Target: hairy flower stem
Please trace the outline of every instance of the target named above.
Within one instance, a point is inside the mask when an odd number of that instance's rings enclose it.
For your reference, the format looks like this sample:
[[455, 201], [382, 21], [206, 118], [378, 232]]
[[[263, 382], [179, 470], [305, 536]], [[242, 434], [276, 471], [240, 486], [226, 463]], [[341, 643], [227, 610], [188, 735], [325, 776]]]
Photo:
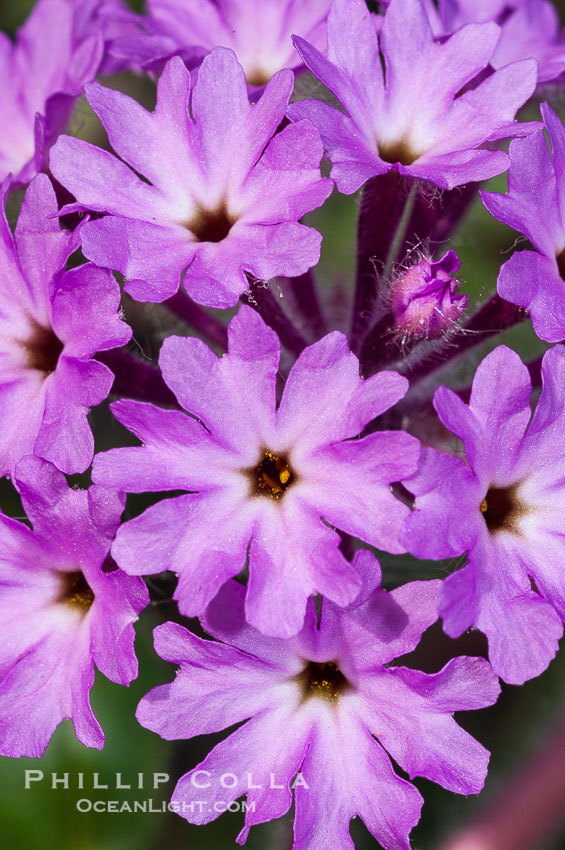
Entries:
[[415, 350], [416, 357], [410, 358], [403, 363], [399, 363], [398, 369], [409, 377], [412, 385], [446, 365], [446, 363], [503, 331], [525, 320], [528, 316], [524, 309], [503, 300], [498, 294], [494, 294], [468, 321], [464, 326], [458, 329], [451, 335], [441, 341], [442, 349], [425, 347], [426, 353], [419, 361]]
[[409, 188], [405, 201], [401, 216], [393, 236], [387, 256], [382, 276], [385, 282], [389, 279], [394, 264], [397, 259], [404, 256], [407, 246], [406, 242], [407, 238], [408, 229], [412, 220], [415, 202], [419, 189], [419, 184], [413, 181]]
[[286, 285], [291, 292], [296, 305], [297, 311], [303, 319], [307, 322], [317, 340], [327, 333], [327, 326], [318, 295], [315, 279], [311, 270], [304, 274], [294, 278], [287, 279]]
[[373, 374], [388, 363], [397, 359], [402, 353], [394, 339], [392, 331], [394, 324], [394, 318], [392, 313], [388, 311], [381, 317], [364, 339], [359, 356], [362, 374], [367, 377]]
[[[526, 364], [534, 390], [542, 386], [542, 376], [541, 369], [543, 357], [540, 357]], [[469, 386], [457, 391], [458, 394], [466, 404], [468, 404], [471, 396], [472, 387]]]
[[[379, 293], [378, 289], [381, 278], [381, 270], [393, 262], [392, 249], [395, 239], [410, 193], [410, 183], [395, 170], [391, 170], [385, 174], [370, 178], [364, 186], [358, 221], [357, 238], [358, 244], [356, 277], [351, 334], [351, 347], [354, 352], [358, 353], [368, 326], [373, 316]], [[396, 251], [401, 247], [397, 243]]]
[[149, 401], [159, 405], [178, 406], [176, 398], [166, 385], [159, 370], [154, 366], [145, 363], [129, 352], [122, 349], [100, 352], [96, 355], [96, 359], [108, 366], [114, 374], [114, 380], [111, 390], [111, 394], [143, 401]]
[[424, 241], [429, 242], [429, 249], [432, 251], [451, 237], [477, 196], [479, 183], [470, 183], [448, 191], [435, 191], [433, 195], [429, 194], [426, 184], [422, 184], [421, 190], [417, 195], [411, 219], [408, 226], [408, 231], [420, 237], [420, 243]]
[[192, 327], [210, 342], [224, 351], [227, 349], [227, 331], [225, 326], [213, 316], [189, 298], [180, 288], [175, 295], [164, 302], [167, 307], [180, 318]]
[[278, 335], [282, 343], [290, 353], [296, 356], [307, 346], [307, 342], [297, 329], [293, 323], [282, 309], [271, 289], [261, 281], [250, 279], [250, 289], [241, 296], [241, 300], [256, 310], [263, 319]]

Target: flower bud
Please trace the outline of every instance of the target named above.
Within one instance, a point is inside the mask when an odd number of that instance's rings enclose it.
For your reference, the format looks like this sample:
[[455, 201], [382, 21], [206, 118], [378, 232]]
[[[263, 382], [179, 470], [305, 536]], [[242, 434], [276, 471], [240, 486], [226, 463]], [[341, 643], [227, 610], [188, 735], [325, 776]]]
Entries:
[[457, 293], [458, 282], [451, 275], [460, 267], [459, 259], [453, 250], [449, 250], [436, 262], [424, 257], [415, 264], [400, 273], [393, 282], [390, 293], [392, 311], [395, 321], [395, 329], [399, 334], [416, 339], [433, 339], [441, 337], [452, 328], [466, 308], [468, 299], [465, 294]]

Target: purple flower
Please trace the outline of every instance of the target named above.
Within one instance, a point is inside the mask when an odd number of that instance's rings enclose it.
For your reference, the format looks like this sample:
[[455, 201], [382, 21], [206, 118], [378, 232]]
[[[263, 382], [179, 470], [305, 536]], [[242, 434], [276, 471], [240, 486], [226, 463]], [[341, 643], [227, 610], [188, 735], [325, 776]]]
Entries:
[[391, 306], [395, 322], [395, 330], [402, 338], [419, 339], [432, 339], [441, 337], [453, 329], [467, 306], [467, 296], [457, 292], [458, 282], [451, 276], [460, 267], [459, 259], [453, 250], [448, 250], [439, 260], [433, 261], [428, 257], [423, 257], [416, 263], [398, 272], [392, 283], [390, 293]]
[[92, 460], [94, 441], [87, 418], [90, 408], [107, 398], [114, 378], [108, 367], [93, 359], [96, 352], [123, 345], [131, 337], [131, 329], [119, 318], [120, 290], [111, 273], [87, 264], [65, 272], [66, 261], [78, 244], [78, 236], [59, 230], [58, 208], [54, 192], [47, 175], [38, 175], [28, 188], [13, 237], [4, 214], [4, 201], [9, 188], [9, 179], [2, 186], [2, 213], [0, 217], [0, 272], [2, 279], [2, 299], [0, 307], [0, 476], [10, 473], [22, 455], [34, 453], [53, 462], [66, 473], [84, 472]]
[[190, 823], [203, 824], [218, 817], [217, 801], [226, 805], [247, 793], [245, 825], [237, 840], [244, 844], [251, 826], [282, 816], [290, 807], [295, 786], [294, 850], [332, 847], [347, 850], [353, 847], [349, 833], [349, 820], [359, 815], [385, 850], [409, 850], [409, 832], [419, 819], [422, 798], [415, 787], [395, 773], [387, 753], [412, 777], [421, 775], [456, 793], [471, 794], [482, 790], [489, 753], [454, 722], [452, 712], [484, 707], [496, 701], [500, 687], [488, 663], [480, 658], [455, 658], [433, 676], [401, 666], [386, 667], [393, 659], [414, 649], [425, 629], [435, 621], [438, 581], [414, 582], [389, 593], [379, 590], [380, 568], [368, 551], [357, 553], [354, 564], [364, 578], [360, 606], [342, 612], [325, 600], [318, 629], [314, 604], [310, 602], [302, 633], [287, 641], [266, 638], [245, 623], [243, 587], [230, 580], [210, 606], [203, 623], [207, 631], [221, 642], [201, 640], [174, 622], [161, 625], [154, 631], [156, 652], [166, 660], [181, 665], [174, 682], [154, 689], [142, 699], [137, 712], [138, 721], [166, 739], [181, 739], [217, 732], [242, 721], [248, 721], [213, 749], [205, 760], [179, 780], [171, 800]]
[[530, 403], [531, 384], [528, 372], [516, 353], [502, 345], [484, 359], [475, 375], [469, 406], [450, 390], [442, 386], [435, 394], [434, 404], [441, 421], [463, 441], [466, 459], [426, 448], [417, 475], [404, 483], [416, 497], [415, 510], [407, 520], [404, 541], [409, 551], [421, 558], [442, 559], [468, 553], [468, 565], [450, 575], [443, 583], [439, 607], [446, 633], [454, 638], [474, 625], [487, 635], [492, 668], [505, 680], [518, 685], [544, 671], [555, 654], [565, 615], [565, 590], [563, 520], [565, 505], [565, 446], [563, 438], [565, 421], [565, 348], [559, 345], [545, 354], [542, 367], [543, 391], [532, 419]]
[[71, 717], [77, 737], [86, 746], [102, 748], [105, 736], [90, 706], [89, 693], [94, 681], [94, 665], [110, 680], [127, 685], [137, 674], [137, 661], [134, 651], [134, 623], [140, 611], [149, 603], [144, 581], [124, 575], [105, 560], [124, 505], [119, 495], [95, 486], [85, 490], [69, 489], [62, 473], [44, 461], [28, 456], [19, 462], [14, 479], [33, 530], [25, 524], [0, 514], [0, 618], [3, 636], [0, 654], [0, 753], [12, 757], [41, 757], [57, 725]]
[[406, 392], [407, 380], [394, 372], [382, 372], [364, 381], [344, 335], [335, 331], [303, 351], [289, 374], [278, 409], [275, 393], [280, 348], [277, 336], [251, 308], [242, 306], [229, 326], [229, 353], [219, 359], [199, 338], [168, 337], [161, 348], [160, 363], [164, 379], [188, 414], [125, 399], [111, 405], [115, 416], [141, 440], [144, 446], [118, 449], [95, 456], [93, 479], [106, 486], [134, 492], [188, 490], [187, 494], [163, 500], [120, 527], [112, 555], [126, 572], [141, 574], [171, 569], [180, 575], [175, 596], [184, 615], [200, 615], [224, 583], [249, 565], [248, 620], [264, 633], [290, 637], [301, 629], [308, 595], [319, 591], [340, 606], [350, 604], [359, 592], [360, 578], [339, 550], [340, 539], [332, 525], [384, 550], [402, 552], [397, 539], [409, 509], [391, 494], [389, 484], [416, 471], [419, 442], [406, 433], [381, 431], [357, 440], [366, 423], [392, 406]]
[[551, 145], [551, 153], [548, 148], [545, 136], [542, 130], [526, 139], [512, 141], [510, 148], [511, 167], [508, 176], [509, 192], [505, 195], [481, 192], [482, 202], [492, 215], [525, 235], [535, 249], [516, 252], [501, 268], [497, 283], [498, 292], [504, 299], [529, 309], [536, 334], [548, 342], [559, 342], [565, 337], [565, 129], [555, 113], [546, 103], [541, 108]]
[[147, 54], [149, 38], [142, 29], [143, 16], [133, 13], [124, 0], [66, 0], [67, 4], [74, 10], [74, 31], [77, 38], [86, 37], [99, 30], [104, 43], [104, 54], [98, 73], [106, 75], [130, 69], [141, 70], [141, 63], [135, 59], [138, 53]]
[[289, 127], [274, 135], [282, 119], [294, 84], [292, 71], [281, 71], [272, 78], [256, 106], [249, 103], [244, 73], [231, 49], [217, 48], [202, 62], [192, 94], [190, 76], [180, 58], [170, 59], [159, 81], [156, 110], [152, 114], [124, 94], [93, 84], [87, 87], [87, 98], [105, 125], [113, 148], [144, 180], [117, 158], [81, 140], [62, 136], [51, 154], [51, 168], [57, 179], [73, 193], [83, 207], [110, 214], [84, 225], [81, 235], [85, 255], [99, 265], [119, 270], [126, 278], [126, 290], [137, 300], [161, 301], [176, 293], [182, 278], [188, 293], [198, 302], [217, 307], [231, 307], [248, 287], [247, 273], [259, 279], [302, 274], [319, 260], [321, 234], [297, 222], [305, 213], [322, 204], [332, 190], [332, 180], [321, 179], [319, 165], [323, 151], [317, 130], [307, 121]]
[[297, 68], [301, 63], [292, 43], [291, 35], [301, 35], [321, 49], [325, 49], [326, 19], [332, 0], [269, 0], [148, 0], [149, 23], [154, 25], [161, 36], [167, 36], [171, 42], [171, 52], [177, 52], [192, 66], [200, 62], [206, 53], [218, 46], [232, 48], [243, 68], [249, 86], [264, 86], [275, 73], [284, 68]]
[[550, 0], [441, 0], [437, 11], [431, 0], [425, 0], [431, 26], [436, 36], [448, 34], [469, 23], [483, 23], [492, 20], [501, 26], [500, 37], [490, 62], [494, 68], [500, 68], [514, 61], [533, 57], [538, 63], [538, 83], [554, 80], [565, 71], [565, 39], [560, 25], [558, 12]]
[[[394, 168], [404, 175], [425, 180], [445, 189], [490, 177], [507, 169], [508, 157], [503, 151], [485, 149], [485, 143], [530, 132], [531, 126], [513, 121], [516, 111], [533, 93], [536, 82], [536, 64], [532, 59], [514, 63], [461, 93], [488, 65], [498, 41], [499, 28], [493, 23], [463, 27], [441, 43], [435, 41], [421, 0], [391, 0], [379, 35], [363, 0], [334, 0], [328, 20], [328, 58], [302, 39], [296, 37], [295, 44], [305, 63], [339, 100], [344, 113], [320, 101], [304, 101], [292, 104], [287, 112], [293, 120], [309, 118], [319, 129], [332, 165], [332, 174], [340, 191], [350, 195], [369, 178]], [[386, 73], [381, 68], [381, 50]]]
[[45, 165], [47, 152], [67, 122], [76, 98], [82, 91], [85, 83], [95, 76], [103, 54], [103, 44], [99, 33], [85, 33], [83, 37], [78, 37], [74, 30], [74, 12], [71, 4], [65, 0], [39, 0], [25, 24], [19, 31], [15, 45], [4, 33], [0, 33], [0, 112], [2, 123], [0, 138], [0, 181], [10, 174], [14, 175], [16, 184], [27, 184]]

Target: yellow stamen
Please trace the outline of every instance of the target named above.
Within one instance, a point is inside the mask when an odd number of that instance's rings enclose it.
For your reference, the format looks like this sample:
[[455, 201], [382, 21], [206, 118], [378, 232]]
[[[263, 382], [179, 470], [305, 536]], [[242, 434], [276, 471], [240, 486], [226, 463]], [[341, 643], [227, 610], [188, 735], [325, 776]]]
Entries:
[[275, 500], [279, 500], [287, 488], [291, 486], [295, 479], [295, 474], [286, 457], [277, 455], [269, 450], [265, 450], [262, 459], [257, 466], [246, 471], [255, 483], [257, 495], [265, 495]]

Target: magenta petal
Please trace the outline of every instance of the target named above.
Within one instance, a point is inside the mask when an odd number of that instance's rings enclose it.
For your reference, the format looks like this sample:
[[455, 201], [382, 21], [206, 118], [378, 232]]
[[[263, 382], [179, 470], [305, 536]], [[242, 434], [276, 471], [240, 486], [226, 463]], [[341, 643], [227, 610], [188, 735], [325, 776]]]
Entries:
[[485, 659], [478, 657], [457, 657], [450, 660], [437, 674], [426, 674], [412, 668], [399, 668], [398, 675], [412, 690], [418, 692], [433, 704], [436, 709], [449, 713], [461, 710], [478, 709], [495, 704], [500, 692], [500, 684], [490, 665]]
[[361, 385], [358, 359], [351, 353], [346, 336], [338, 332], [333, 332], [314, 344], [303, 350], [291, 370], [285, 386], [285, 391], [278, 410], [278, 427], [285, 435], [287, 441], [300, 442], [301, 452], [309, 446], [322, 445], [353, 435], [349, 419], [346, 414], [351, 398]]
[[[449, 713], [445, 713], [429, 699], [428, 693], [423, 697], [411, 688], [413, 681], [409, 670], [406, 682], [404, 678], [405, 667], [392, 667], [382, 675], [370, 677], [365, 686], [367, 712], [380, 742], [410, 777], [423, 776], [456, 793], [467, 794], [477, 793], [482, 790], [486, 776], [489, 757], [488, 751], [458, 725]], [[488, 671], [489, 691], [483, 695], [489, 705], [496, 699], [500, 690], [489, 667], [484, 672]], [[422, 674], [416, 682], [419, 691], [422, 687]]]
[[514, 539], [512, 543], [510, 557], [515, 558], [528, 566], [528, 572], [532, 577], [541, 596], [554, 607], [562, 621], [565, 621], [565, 578], [561, 569], [562, 557], [562, 547], [561, 532], [555, 528], [555, 524], [550, 520], [540, 522], [539, 527], [534, 529], [534, 545], [528, 545], [528, 542]]
[[333, 182], [319, 176], [319, 167], [324, 151], [318, 130], [308, 121], [300, 121], [286, 127], [271, 140], [256, 167], [246, 182], [245, 193], [247, 201], [251, 205], [250, 221], [260, 221], [265, 224], [293, 217], [299, 218], [311, 209], [315, 199], [315, 206], [321, 206], [333, 189]]
[[[149, 508], [144, 513], [121, 526], [112, 549], [113, 556], [123, 570], [133, 575], [173, 570], [179, 574], [179, 582], [175, 594], [182, 612], [188, 616], [202, 614], [223, 583], [243, 569], [252, 526], [250, 518], [238, 508], [238, 504], [229, 493], [218, 496], [213, 493], [204, 495], [191, 494], [163, 500]], [[223, 528], [222, 537], [217, 535], [217, 528]]]
[[171, 569], [172, 554], [162, 546], [159, 536], [166, 533], [171, 549], [179, 544], [185, 534], [186, 521], [193, 499], [192, 495], [162, 500], [148, 509], [140, 516], [126, 522], [120, 528], [112, 548], [112, 554], [119, 566], [130, 575], [140, 575], [157, 573]]
[[292, 657], [293, 642], [265, 636], [248, 623], [245, 617], [245, 604], [246, 588], [236, 580], [230, 580], [225, 583], [207, 608], [201, 619], [203, 626], [210, 635], [247, 653], [282, 668], [287, 667], [293, 671], [295, 664]]
[[61, 136], [51, 151], [50, 166], [54, 176], [88, 208], [104, 212], [118, 212], [131, 218], [141, 217], [138, 213], [143, 212], [149, 221], [153, 220], [166, 203], [155, 188], [142, 181], [130, 168], [108, 152], [100, 149], [84, 141], [67, 136]]
[[[69, 641], [68, 629], [55, 630], [24, 656], [21, 661], [10, 669], [0, 683], [0, 752], [11, 757], [41, 757], [57, 725], [66, 718], [72, 717], [77, 736], [83, 745], [102, 749], [104, 742], [103, 732], [91, 709], [88, 694], [94, 680], [94, 667], [89, 655], [89, 632], [83, 626], [75, 629], [72, 641]], [[21, 724], [25, 717], [25, 727]]]
[[385, 850], [410, 850], [409, 832], [419, 819], [422, 799], [416, 788], [395, 774], [386, 752], [372, 737], [373, 729], [368, 713], [359, 711], [360, 717], [347, 717], [347, 723], [335, 723], [332, 716], [319, 723], [301, 772], [308, 787], [297, 786], [295, 793], [296, 806], [294, 850], [321, 850], [330, 846], [339, 850], [353, 850], [354, 846], [349, 832], [349, 822], [356, 814], [360, 817]]
[[224, 157], [226, 145], [232, 142], [234, 129], [245, 117], [250, 108], [244, 72], [233, 51], [220, 47], [206, 57], [199, 69], [192, 100], [192, 110], [197, 128], [199, 140], [205, 167], [213, 169], [217, 160]]
[[532, 251], [525, 250], [515, 252], [501, 268], [497, 282], [497, 289], [501, 297], [513, 303], [527, 308], [530, 313], [534, 330], [539, 337], [548, 342], [559, 342], [565, 338], [564, 283], [560, 275], [555, 259]]
[[53, 276], [63, 268], [69, 256], [78, 246], [77, 236], [62, 231], [57, 217], [58, 206], [54, 190], [47, 175], [40, 174], [32, 181], [25, 194], [15, 231], [15, 244], [28, 286], [29, 297], [34, 308], [34, 315], [45, 318], [49, 322], [49, 287]]
[[471, 465], [476, 469], [473, 458], [478, 455], [479, 450], [484, 453], [486, 448], [485, 443], [488, 438], [488, 449], [496, 460], [496, 473], [493, 477], [493, 481], [500, 485], [506, 484], [505, 478], [511, 473], [518, 447], [531, 416], [530, 396], [531, 392], [531, 381], [527, 368], [513, 350], [501, 345], [485, 358], [476, 370], [468, 409], [476, 416], [482, 430], [481, 441], [483, 446], [465, 446]]
[[563, 404], [562, 388], [565, 377], [565, 345], [551, 347], [544, 355], [542, 362], [542, 389], [540, 397], [525, 438], [522, 455], [526, 457], [535, 448], [538, 454], [535, 462], [541, 466], [550, 465], [556, 461], [558, 451], [561, 447], [560, 438], [562, 433], [565, 410]]
[[[561, 619], [551, 604], [532, 591], [499, 582], [487, 598], [483, 598], [477, 625], [487, 636], [489, 645], [489, 656], [494, 670], [504, 681], [518, 685], [541, 674], [555, 656], [563, 630]], [[501, 564], [491, 559], [490, 568], [501, 568]]]
[[[58, 556], [70, 561], [72, 566], [83, 568], [87, 565], [89, 558], [99, 563], [104, 560], [119, 524], [124, 505], [123, 497], [102, 488], [93, 487], [87, 491], [69, 489], [64, 474], [45, 461], [33, 456], [27, 456], [18, 463], [15, 473], [15, 480], [27, 515], [33, 524], [34, 532], [40, 535], [43, 544], [47, 541]], [[79, 542], [83, 544], [81, 552]]]
[[363, 429], [366, 423], [385, 412], [404, 397], [408, 389], [409, 384], [406, 378], [393, 371], [382, 371], [365, 380], [359, 385], [352, 398], [348, 410], [349, 416], [355, 418], [354, 428], [358, 427], [358, 434]]
[[[529, 98], [535, 89], [537, 78], [537, 66], [534, 60], [526, 60], [513, 63], [498, 70], [475, 88], [470, 89], [454, 101], [452, 111], [443, 128], [446, 133], [453, 133], [455, 142], [460, 144], [462, 150], [476, 147], [480, 141], [499, 137], [498, 130], [506, 137], [512, 135], [520, 135], [523, 131], [521, 125], [513, 120], [517, 111]], [[483, 31], [492, 25], [487, 24], [480, 27]], [[441, 146], [437, 153], [445, 153]], [[530, 125], [530, 132], [536, 125]]]
[[563, 223], [543, 215], [542, 211], [556, 208], [557, 202], [555, 171], [544, 133], [540, 131], [525, 138], [513, 140], [509, 148], [511, 166], [508, 178], [509, 194], [503, 195], [495, 193], [481, 192], [481, 198], [486, 208], [493, 216], [526, 235], [538, 251], [547, 254], [551, 254], [560, 238], [563, 228]]
[[376, 590], [380, 588], [382, 577], [382, 572], [381, 567], [377, 559], [370, 550], [360, 549], [355, 554], [352, 563], [354, 568], [361, 578], [362, 584], [361, 590], [355, 601], [351, 607], [358, 607], [364, 604]]
[[[309, 500], [316, 505], [328, 522], [372, 545], [394, 553], [404, 551], [399, 539], [403, 524], [409, 513], [408, 508], [392, 495], [390, 485], [393, 480], [403, 478], [416, 469], [420, 451], [420, 443], [410, 435], [400, 432], [377, 432], [359, 440], [342, 441], [318, 452], [312, 462], [312, 468], [316, 470], [316, 485], [312, 485], [312, 491]], [[334, 481], [340, 481], [339, 489], [331, 488]]]
[[484, 359], [476, 371], [469, 406], [465, 405], [452, 391], [442, 387], [435, 393], [434, 404], [442, 422], [463, 439], [468, 462], [481, 481], [488, 477], [499, 486], [505, 486], [513, 472], [517, 452], [525, 429], [531, 415], [530, 401], [531, 385], [528, 371], [516, 353], [505, 346], [499, 346]]
[[[285, 676], [285, 672], [224, 644], [199, 639], [178, 624], [169, 622], [154, 629], [155, 648], [160, 657], [181, 666], [173, 683], [154, 688], [141, 700], [136, 713], [138, 721], [167, 740], [188, 738], [221, 730], [264, 710], [272, 703], [273, 691]], [[229, 675], [230, 687], [226, 692], [225, 681]], [[162, 710], [164, 701], [167, 705], [166, 713]]]
[[[100, 116], [112, 147], [121, 159], [130, 164], [137, 172], [143, 174], [153, 185], [158, 185], [162, 179], [163, 173], [161, 166], [163, 155], [173, 153], [173, 146], [167, 146], [173, 141], [168, 134], [164, 132], [166, 101], [158, 103], [160, 108], [156, 114], [149, 112], [134, 100], [121, 92], [96, 83], [89, 84], [86, 89], [88, 101], [95, 113]], [[187, 104], [190, 91], [189, 75], [183, 66], [181, 71], [175, 75], [177, 108]], [[165, 88], [166, 76], [160, 83], [160, 94]], [[155, 148], [159, 144], [160, 156], [155, 158]], [[175, 176], [181, 179], [181, 167]], [[180, 155], [177, 139], [176, 154]], [[136, 128], [135, 134], [130, 131], [132, 127]], [[186, 165], [181, 154], [181, 164]]]
[[[138, 664], [134, 646], [135, 636], [134, 622], [137, 620], [139, 612], [149, 604], [149, 594], [143, 579], [124, 575], [121, 570], [116, 570], [107, 575], [104, 586], [99, 588], [97, 593], [98, 607], [91, 621], [91, 648], [92, 656], [97, 668], [109, 679], [123, 685], [127, 685], [138, 676]], [[114, 651], [109, 654], [108, 647], [112, 647]], [[93, 487], [88, 495], [92, 495]]]
[[160, 364], [166, 382], [186, 410], [201, 420], [215, 438], [225, 445], [235, 449], [241, 442], [241, 435], [245, 433], [252, 444], [264, 440], [272, 432], [274, 425], [276, 376], [279, 362], [280, 345], [276, 336], [250, 307], [242, 306], [230, 324], [228, 331], [228, 357], [220, 359], [200, 340], [192, 338], [169, 337], [164, 343], [160, 357]]
[[193, 418], [178, 410], [161, 409], [151, 404], [122, 398], [112, 404], [111, 409], [116, 418], [142, 441], [143, 447], [131, 447], [112, 450], [96, 455], [93, 466], [93, 480], [108, 487], [136, 492], [196, 489], [210, 484], [212, 467], [216, 467], [218, 483], [222, 480], [222, 462], [225, 458], [211, 440], [203, 427]]
[[[148, 301], [163, 301], [175, 294], [179, 287], [183, 272], [191, 262], [194, 250], [187, 233], [179, 227], [166, 228], [153, 223], [109, 216], [86, 223], [81, 230], [83, 248], [86, 256], [99, 266], [116, 269], [126, 277], [124, 288], [135, 299]], [[228, 298], [231, 307], [232, 300]]]
[[[276, 216], [273, 202], [269, 205], [274, 212], [265, 212], [267, 223], [258, 222], [252, 211], [248, 214], [249, 224], [242, 218], [241, 224], [235, 225], [232, 231], [232, 240], [217, 247], [213, 245], [203, 246], [191, 270], [194, 274], [194, 280], [188, 280], [186, 286], [188, 292], [200, 301], [213, 305], [211, 296], [204, 295], [211, 285], [205, 281], [213, 275], [221, 282], [226, 277], [224, 285], [231, 293], [230, 300], [224, 306], [234, 306], [239, 296], [249, 288], [248, 272], [257, 279], [267, 281], [276, 276], [297, 276], [318, 263], [322, 238], [318, 231], [297, 222], [289, 221], [270, 223]], [[317, 197], [322, 202], [332, 190], [325, 183]], [[289, 209], [289, 205], [280, 203], [279, 209]], [[300, 208], [300, 196], [296, 207]]]
[[376, 154], [366, 147], [366, 143], [352, 119], [321, 101], [306, 100], [294, 102], [288, 106], [287, 114], [292, 121], [307, 119], [311, 121], [319, 132], [332, 165], [331, 176], [340, 192], [346, 194], [351, 194], [358, 190], [370, 177], [385, 173], [388, 169], [387, 165], [381, 161]]
[[119, 210], [124, 215], [134, 218], [142, 210], [149, 219], [155, 219], [157, 213], [164, 202], [159, 196], [154, 188], [141, 181], [137, 175], [123, 163], [109, 153], [81, 140], [61, 135], [51, 152], [50, 165], [53, 175], [75, 195], [80, 194], [80, 203], [93, 210], [113, 212]]
[[400, 166], [398, 170], [405, 176], [417, 178], [430, 181], [442, 189], [453, 189], [467, 183], [485, 180], [502, 173], [508, 169], [509, 164], [508, 155], [502, 151], [493, 151], [481, 149], [454, 153], [447, 155], [437, 155], [433, 159], [418, 161], [408, 168]]
[[356, 668], [361, 670], [384, 664], [401, 655], [411, 652], [418, 644], [424, 631], [438, 619], [437, 600], [440, 587], [440, 581], [428, 581], [424, 582], [412, 582], [389, 593], [377, 590], [366, 602], [357, 607], [353, 606], [341, 618], [343, 637], [351, 653], [355, 657]]
[[28, 376], [0, 385], [0, 473], [10, 474], [21, 457], [33, 452], [35, 441], [43, 420], [46, 388], [40, 374], [34, 372]]
[[489, 658], [496, 673], [511, 684], [520, 684], [544, 671], [555, 654], [563, 629], [560, 617], [546, 600], [532, 590], [527, 572], [535, 573], [535, 564], [525, 570], [520, 561], [519, 553], [510, 540], [491, 540], [487, 534], [471, 552], [468, 566], [450, 575], [444, 583], [440, 600], [440, 613], [444, 620], [445, 631], [454, 638], [473, 625], [488, 635]]
[[565, 203], [563, 199], [563, 191], [565, 187], [565, 129], [554, 110], [546, 103], [542, 103], [540, 107], [543, 119], [547, 129], [551, 146], [551, 151], [557, 189], [557, 200], [561, 214], [561, 221], [565, 224]]
[[312, 512], [293, 504], [293, 509], [285, 510], [282, 518], [279, 511], [265, 512], [254, 529], [249, 555], [250, 574], [246, 606], [247, 621], [265, 635], [288, 638], [298, 634], [304, 620], [308, 596], [317, 591], [342, 606], [351, 604], [358, 594], [361, 586], [360, 578], [338, 549], [339, 539], [335, 532], [323, 524]]
[[109, 393], [113, 380], [112, 372], [103, 364], [93, 360], [85, 362], [70, 357], [62, 356], [46, 387], [44, 418], [34, 448], [36, 453], [56, 464], [58, 468], [70, 474], [84, 471], [92, 461], [94, 446], [94, 439], [87, 418], [90, 408], [104, 400]]
[[[416, 496], [415, 510], [407, 517], [401, 539], [408, 551], [420, 558], [436, 560], [447, 557], [457, 557], [473, 545], [480, 532], [481, 522], [477, 506], [482, 500], [481, 484], [461, 459], [430, 448], [423, 448], [417, 474], [403, 481], [408, 490]], [[434, 533], [430, 534], [430, 527], [434, 527]]]
[[111, 273], [100, 269], [91, 264], [86, 264], [68, 271], [60, 278], [53, 297], [52, 313], [53, 327], [56, 334], [61, 340], [68, 341], [65, 350], [67, 356], [83, 359], [92, 358], [97, 352], [125, 345], [131, 337], [131, 329], [118, 315], [121, 297], [118, 284]]
[[[289, 809], [292, 801], [290, 784], [302, 762], [307, 748], [307, 730], [293, 718], [293, 705], [284, 704], [260, 713], [215, 747], [203, 762], [180, 779], [173, 793], [172, 802], [179, 804], [179, 813], [191, 823], [202, 824], [215, 819], [220, 814], [214, 806], [215, 801], [221, 799], [228, 803], [247, 793], [249, 802], [257, 800], [257, 811], [248, 818], [251, 823], [279, 817]], [[189, 804], [193, 800], [204, 801], [204, 806], [194, 806], [192, 812]], [[230, 773], [229, 788], [222, 786], [222, 778]], [[273, 773], [277, 788], [271, 789]], [[288, 734], [281, 736], [280, 729], [285, 729]]]

